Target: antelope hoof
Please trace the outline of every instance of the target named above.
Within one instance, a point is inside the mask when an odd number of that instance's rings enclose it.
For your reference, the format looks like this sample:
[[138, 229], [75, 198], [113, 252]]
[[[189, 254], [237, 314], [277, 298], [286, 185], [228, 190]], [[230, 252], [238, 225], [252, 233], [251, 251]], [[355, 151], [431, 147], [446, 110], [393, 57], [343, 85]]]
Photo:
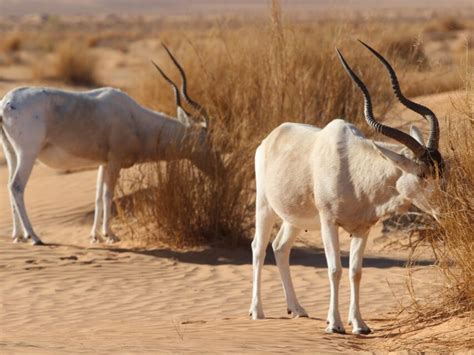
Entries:
[[106, 244], [113, 244], [119, 241], [119, 238], [118, 237], [114, 235], [110, 235], [106, 240]]
[[24, 237], [23, 239], [23, 236], [19, 236], [17, 237], [13, 237], [12, 239], [13, 243], [25, 243], [27, 241]]
[[360, 335], [367, 335], [371, 333], [373, 331], [369, 328], [368, 327], [364, 328], [360, 328], [354, 329], [352, 331], [353, 334]]
[[265, 319], [265, 317], [262, 309], [258, 310], [256, 307], [252, 307], [249, 311], [249, 316], [251, 316], [253, 320]]
[[344, 327], [340, 326], [333, 326], [329, 325], [326, 329], [326, 333], [331, 333], [346, 334]]
[[293, 316], [293, 318], [305, 318], [309, 317], [308, 313], [306, 312], [304, 308], [298, 305], [299, 306], [288, 308], [287, 310], [287, 314]]
[[40, 239], [33, 239], [32, 244], [32, 245], [36, 246], [40, 246], [45, 245]]
[[326, 333], [334, 333], [345, 334], [346, 332], [344, 327], [342, 324], [342, 322], [333, 322], [327, 321], [328, 326], [325, 328]]
[[91, 235], [90, 238], [90, 244], [98, 244], [102, 242], [103, 242], [103, 240], [101, 236], [99, 235]]

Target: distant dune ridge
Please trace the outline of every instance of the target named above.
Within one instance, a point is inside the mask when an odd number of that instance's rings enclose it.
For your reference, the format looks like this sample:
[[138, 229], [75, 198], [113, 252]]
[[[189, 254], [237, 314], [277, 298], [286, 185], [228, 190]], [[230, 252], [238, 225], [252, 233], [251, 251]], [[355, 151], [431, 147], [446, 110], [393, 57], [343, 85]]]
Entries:
[[[0, 16], [22, 15], [44, 13], [63, 15], [88, 15], [104, 13], [151, 14], [176, 15], [205, 14], [213, 13], [217, 14], [266, 10], [269, 6], [269, 1], [236, 0], [232, 1], [206, 0], [137, 0], [133, 1], [119, 0], [86, 0], [82, 1], [64, 0], [0, 0]], [[298, 10], [312, 10], [350, 8], [358, 9], [375, 8], [373, 9], [394, 8], [442, 8], [473, 7], [471, 0], [400, 0], [396, 1], [390, 0], [287, 0], [283, 2], [283, 8]]]

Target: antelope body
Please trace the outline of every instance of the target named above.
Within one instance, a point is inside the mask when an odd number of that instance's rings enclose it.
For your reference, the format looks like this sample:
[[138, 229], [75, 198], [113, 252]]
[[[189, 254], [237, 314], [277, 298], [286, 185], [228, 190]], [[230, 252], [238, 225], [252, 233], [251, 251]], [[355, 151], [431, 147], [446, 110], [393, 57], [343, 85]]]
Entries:
[[340, 119], [334, 120], [322, 129], [307, 124], [285, 123], [275, 129], [258, 147], [255, 158], [256, 184], [256, 229], [253, 244], [253, 293], [250, 313], [254, 319], [264, 318], [260, 287], [262, 267], [272, 228], [278, 218], [282, 219], [282, 226], [272, 244], [282, 281], [289, 312], [296, 316], [308, 316], [298, 301], [292, 284], [289, 267], [289, 255], [293, 243], [300, 230], [320, 229], [326, 254], [331, 293], [326, 332], [345, 332], [338, 308], [338, 289], [342, 271], [339, 246], [338, 228], [341, 227], [351, 234], [350, 267], [351, 297], [348, 321], [353, 326], [353, 333], [367, 334], [371, 331], [362, 318], [359, 306], [359, 291], [362, 269], [363, 254], [370, 228], [382, 217], [398, 212], [403, 212], [412, 204], [433, 215], [437, 214], [426, 199], [433, 182], [432, 176], [434, 167], [442, 168], [442, 159], [437, 149], [439, 133], [437, 119], [431, 111], [404, 98], [400, 91], [395, 73], [386, 60], [371, 48], [367, 46], [383, 63], [389, 71], [398, 98], [410, 108], [425, 116], [432, 123], [429, 144], [425, 146], [419, 131], [414, 127], [410, 135], [378, 123], [373, 117], [369, 92], [340, 55], [345, 69], [363, 92], [365, 100], [365, 113], [367, 122], [379, 132], [397, 140], [402, 146], [369, 141], [354, 125]]
[[[98, 230], [102, 219], [102, 234], [111, 242], [117, 240], [110, 228], [109, 222], [114, 189], [121, 169], [137, 163], [162, 160], [189, 159], [199, 168], [209, 174], [211, 169], [208, 163], [213, 160], [213, 154], [207, 140], [207, 125], [197, 124], [181, 106], [178, 89], [174, 83], [157, 67], [168, 82], [172, 85], [176, 96], [178, 119], [144, 108], [127, 95], [119, 90], [111, 88], [103, 88], [85, 92], [74, 92], [49, 88], [35, 88], [29, 87], [15, 89], [6, 94], [0, 102], [0, 123], [1, 139], [9, 170], [9, 185], [13, 224], [12, 238], [15, 242], [31, 238], [34, 244], [41, 244], [41, 240], [35, 233], [27, 216], [23, 195], [29, 177], [36, 159], [53, 168], [68, 169], [91, 167], [99, 167], [97, 185], [94, 225], [91, 234], [92, 241], [98, 241], [100, 237]], [[165, 46], [165, 48], [180, 71], [183, 81], [182, 94], [196, 108], [203, 110], [201, 106], [187, 97], [185, 73]]]

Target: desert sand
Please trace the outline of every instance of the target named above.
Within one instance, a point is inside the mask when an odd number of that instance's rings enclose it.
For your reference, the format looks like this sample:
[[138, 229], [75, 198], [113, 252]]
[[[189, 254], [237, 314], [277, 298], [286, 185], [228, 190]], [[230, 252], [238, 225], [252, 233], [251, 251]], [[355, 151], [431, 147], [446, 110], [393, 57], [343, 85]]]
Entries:
[[[214, 248], [177, 251], [166, 248], [148, 250], [131, 248], [121, 243], [111, 246], [89, 244], [88, 236], [91, 229], [96, 171], [62, 174], [36, 163], [26, 194], [26, 201], [33, 225], [47, 246], [36, 247], [26, 244], [13, 244], [10, 239], [11, 225], [7, 188], [7, 168], [4, 162], [0, 165], [0, 248], [2, 256], [0, 260], [0, 352], [56, 353], [169, 352], [337, 352], [370, 351], [385, 348], [387, 331], [383, 331], [406, 294], [405, 282], [408, 275], [404, 266], [408, 251], [393, 248], [385, 249], [380, 225], [373, 229], [366, 254], [361, 293], [362, 313], [375, 333], [362, 337], [324, 333], [329, 293], [325, 259], [318, 233], [301, 235], [291, 257], [293, 280], [301, 303], [310, 314], [310, 318], [291, 319], [286, 313], [286, 307], [277, 269], [270, 249], [263, 275], [263, 299], [267, 320], [253, 321], [247, 315], [251, 297], [251, 247], [233, 250]], [[349, 285], [347, 273], [349, 236], [341, 231], [344, 273], [341, 283], [340, 305], [343, 318], [347, 315], [349, 299]], [[419, 99], [444, 117], [451, 106], [448, 101], [460, 93], [445, 93]], [[433, 282], [424, 276], [431, 271], [431, 261], [423, 259], [418, 269], [420, 285]], [[416, 117], [396, 108], [393, 118], [406, 124]]]

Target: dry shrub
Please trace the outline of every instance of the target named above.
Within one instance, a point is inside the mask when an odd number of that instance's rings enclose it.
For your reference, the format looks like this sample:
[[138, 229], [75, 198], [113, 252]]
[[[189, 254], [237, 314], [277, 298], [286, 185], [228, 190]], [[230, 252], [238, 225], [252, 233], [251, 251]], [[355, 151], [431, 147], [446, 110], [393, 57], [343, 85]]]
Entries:
[[411, 66], [423, 69], [427, 69], [429, 63], [422, 43], [418, 38], [407, 35], [400, 35], [387, 38], [384, 42], [384, 46], [380, 49], [389, 56], [394, 56], [398, 58], [398, 62], [406, 66]]
[[444, 32], [461, 31], [466, 29], [466, 25], [458, 19], [453, 16], [444, 16], [432, 21], [425, 27], [424, 31], [428, 33], [433, 32]]
[[407, 80], [403, 87], [404, 93], [409, 97], [413, 97], [436, 94], [462, 89], [463, 85], [463, 80], [462, 76], [458, 71], [453, 69], [441, 71], [441, 69], [437, 69], [436, 72], [409, 72], [406, 76]]
[[439, 205], [441, 209], [440, 222], [435, 230], [430, 232], [433, 249], [440, 268], [446, 276], [447, 301], [451, 301], [457, 307], [450, 307], [449, 312], [456, 314], [474, 310], [474, 286], [472, 282], [474, 275], [474, 235], [471, 230], [474, 223], [474, 157], [472, 153], [474, 149], [474, 84], [472, 68], [467, 68], [467, 88], [463, 98], [454, 105], [458, 114], [450, 122], [445, 130], [447, 145], [448, 150], [447, 157], [449, 164], [449, 171], [446, 189], [438, 192], [433, 203]]
[[53, 66], [53, 75], [55, 79], [60, 80], [68, 84], [75, 85], [93, 86], [97, 85], [96, 68], [96, 59], [89, 50], [83, 43], [79, 42], [66, 41], [62, 43], [56, 48]]
[[[470, 329], [464, 329], [465, 323], [462, 318], [472, 319], [474, 308], [474, 236], [472, 229], [474, 222], [474, 145], [474, 84], [472, 68], [468, 67], [466, 75], [467, 81], [467, 89], [461, 100], [457, 100], [455, 106], [457, 113], [442, 132], [444, 136], [440, 139], [445, 143], [445, 158], [449, 164], [445, 188], [437, 190], [432, 203], [440, 207], [439, 223], [420, 232], [420, 238], [428, 242], [435, 257], [437, 268], [441, 273], [443, 282], [441, 286], [433, 289], [429, 297], [420, 297], [416, 291], [412, 279], [408, 285], [413, 301], [403, 309], [399, 321], [393, 324], [398, 333], [402, 327], [404, 333], [410, 333], [450, 321], [450, 332], [458, 332], [455, 339], [451, 336], [440, 336], [417, 341], [414, 350], [424, 349], [424, 344], [428, 342], [438, 343], [451, 351], [474, 347], [474, 342]], [[405, 344], [413, 345], [408, 337]]]
[[0, 65], [7, 65], [18, 64], [22, 62], [22, 59], [20, 50], [22, 49], [23, 41], [23, 35], [19, 32], [12, 32], [0, 37]]
[[0, 51], [5, 52], [16, 52], [20, 50], [22, 45], [22, 38], [21, 34], [16, 32], [13, 32], [1, 37], [3, 37], [0, 43]]
[[[206, 30], [184, 32], [178, 37], [173, 33], [163, 32], [161, 36], [182, 63], [187, 72], [192, 95], [206, 106], [212, 117], [212, 139], [217, 151], [225, 160], [225, 173], [218, 179], [207, 178], [186, 161], [157, 164], [133, 170], [123, 184], [129, 185], [123, 190], [136, 191], [127, 200], [133, 202], [122, 206], [122, 215], [138, 223], [132, 225], [126, 238], [135, 241], [146, 239], [148, 244], [155, 244], [161, 241], [180, 246], [225, 241], [231, 244], [249, 240], [254, 218], [254, 183], [253, 154], [260, 141], [273, 129], [285, 121], [302, 122], [323, 126], [334, 118], [343, 117], [353, 122], [364, 131], [369, 132], [363, 117], [363, 102], [361, 94], [346, 75], [335, 55], [334, 46], [340, 47], [348, 60], [360, 74], [371, 90], [379, 118], [389, 107], [392, 95], [386, 72], [356, 41], [347, 41], [345, 34], [348, 29], [334, 24], [307, 26], [284, 23], [278, 4], [274, 4], [270, 21], [250, 24], [243, 28], [228, 28], [221, 24]], [[134, 95], [146, 106], [160, 109], [175, 114], [171, 90], [150, 65]], [[166, 71], [177, 80], [176, 70], [163, 53], [158, 61]], [[363, 38], [369, 38], [372, 34], [363, 32]]]

